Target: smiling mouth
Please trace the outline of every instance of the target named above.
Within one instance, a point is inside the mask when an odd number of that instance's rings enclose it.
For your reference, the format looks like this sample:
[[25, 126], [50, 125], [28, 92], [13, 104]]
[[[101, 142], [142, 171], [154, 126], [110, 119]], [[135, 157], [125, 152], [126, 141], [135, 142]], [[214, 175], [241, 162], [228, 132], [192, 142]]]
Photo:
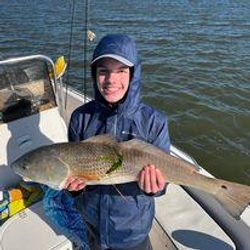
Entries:
[[111, 94], [115, 93], [121, 90], [118, 88], [110, 87], [106, 87], [108, 88], [104, 88], [103, 91], [104, 93]]

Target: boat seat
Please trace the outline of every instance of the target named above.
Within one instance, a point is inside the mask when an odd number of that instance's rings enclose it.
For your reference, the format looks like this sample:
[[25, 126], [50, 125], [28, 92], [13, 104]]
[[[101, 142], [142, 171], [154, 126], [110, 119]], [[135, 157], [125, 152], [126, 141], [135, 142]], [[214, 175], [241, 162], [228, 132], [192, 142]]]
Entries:
[[60, 231], [60, 230], [50, 223], [44, 214], [42, 202], [38, 202], [30, 207], [25, 209], [6, 221], [0, 228], [0, 250], [40, 250], [73, 250], [72, 244]]

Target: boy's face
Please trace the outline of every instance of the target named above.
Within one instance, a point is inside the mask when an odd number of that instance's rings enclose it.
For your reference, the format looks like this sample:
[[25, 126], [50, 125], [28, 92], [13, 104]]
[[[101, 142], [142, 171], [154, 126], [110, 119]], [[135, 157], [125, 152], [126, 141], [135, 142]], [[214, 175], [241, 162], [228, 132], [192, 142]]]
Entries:
[[117, 102], [121, 100], [123, 98], [127, 91], [129, 86], [130, 76], [130, 71], [129, 67], [118, 61], [114, 59], [110, 58], [104, 58], [97, 62], [97, 77], [96, 77], [98, 88], [100, 92], [107, 102], [112, 104]]

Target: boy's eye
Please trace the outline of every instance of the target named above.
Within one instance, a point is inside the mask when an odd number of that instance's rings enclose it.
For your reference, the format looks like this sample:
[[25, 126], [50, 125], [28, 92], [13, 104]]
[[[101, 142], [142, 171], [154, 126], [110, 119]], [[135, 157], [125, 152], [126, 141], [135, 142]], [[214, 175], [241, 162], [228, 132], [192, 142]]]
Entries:
[[108, 70], [102, 69], [98, 71], [100, 75], [101, 74], [107, 74], [108, 72]]
[[121, 68], [123, 69], [112, 70], [104, 69], [98, 69], [99, 76], [100, 75], [107, 75], [112, 73], [119, 74], [123, 74], [128, 72], [128, 70], [124, 68], [125, 69]]

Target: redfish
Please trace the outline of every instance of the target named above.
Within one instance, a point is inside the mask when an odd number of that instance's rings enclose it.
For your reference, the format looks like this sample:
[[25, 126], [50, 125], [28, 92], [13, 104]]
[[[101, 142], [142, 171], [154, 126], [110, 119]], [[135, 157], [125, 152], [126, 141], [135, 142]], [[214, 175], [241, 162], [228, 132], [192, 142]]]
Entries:
[[214, 178], [210, 178], [201, 174], [195, 166], [181, 159], [172, 156], [158, 148], [146, 142], [136, 139], [124, 142], [118, 142], [109, 135], [99, 135], [77, 143], [60, 143], [41, 147], [30, 152], [16, 160], [11, 166], [17, 174], [21, 175], [24, 179], [44, 184], [56, 189], [62, 189], [67, 178], [71, 176], [84, 179], [87, 185], [94, 185], [98, 184], [105, 185], [111, 185], [138, 181], [139, 174], [142, 168], [148, 164], [154, 164], [162, 173], [165, 179], [170, 183], [191, 187], [207, 192], [215, 197], [233, 217], [238, 218], [250, 202], [250, 187], [245, 185]]

